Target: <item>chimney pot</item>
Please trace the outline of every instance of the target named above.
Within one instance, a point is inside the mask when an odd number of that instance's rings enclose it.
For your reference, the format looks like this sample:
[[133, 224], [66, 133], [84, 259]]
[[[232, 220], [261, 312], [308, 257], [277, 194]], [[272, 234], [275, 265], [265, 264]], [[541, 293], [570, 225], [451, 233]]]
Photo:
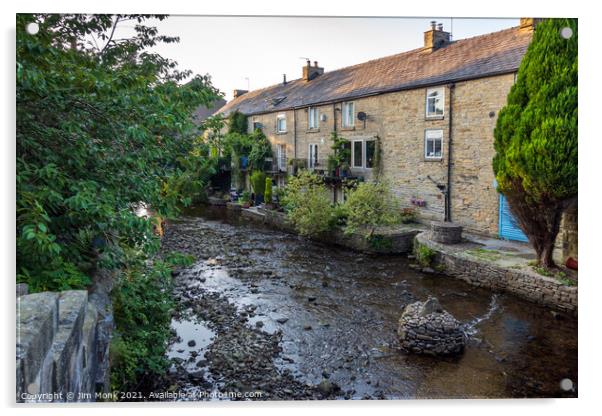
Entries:
[[433, 21], [430, 22], [431, 28], [433, 30], [437, 29], [436, 28], [436, 26], [437, 22], [433, 20]]
[[318, 67], [318, 62], [316, 61], [314, 61], [314, 67], [318, 68], [316, 67]]
[[287, 83], [286, 74], [283, 74], [283, 84], [286, 85]]
[[440, 32], [441, 31], [443, 30], [443, 25], [442, 23], [438, 23], [437, 28]]

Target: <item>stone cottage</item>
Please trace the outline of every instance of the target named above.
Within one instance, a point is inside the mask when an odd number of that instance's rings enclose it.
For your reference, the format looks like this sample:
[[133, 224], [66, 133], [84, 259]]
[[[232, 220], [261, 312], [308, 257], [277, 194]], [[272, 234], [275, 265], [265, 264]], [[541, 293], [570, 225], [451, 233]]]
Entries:
[[[314, 62], [308, 61], [302, 69], [302, 77], [254, 91], [235, 90], [235, 97], [219, 111], [225, 115], [237, 110], [248, 116], [249, 131], [260, 127], [273, 145], [275, 177], [280, 185], [295, 164], [327, 173], [326, 160], [331, 151], [331, 133], [336, 132], [347, 140], [350, 151], [350, 175], [367, 180], [373, 179], [376, 173], [390, 183], [403, 206], [416, 208], [420, 219], [450, 220], [462, 224], [467, 231], [517, 240], [527, 240], [514, 222], [503, 197], [498, 194], [491, 164], [494, 153], [493, 132], [499, 110], [506, 104], [506, 97], [515, 80], [521, 60], [531, 40], [537, 19], [522, 18], [519, 26], [489, 34], [453, 41], [442, 25], [434, 22], [424, 34], [424, 44], [417, 49], [328, 72]], [[559, 242], [562, 257], [576, 256], [576, 207], [565, 219]], [[339, 199], [344, 195], [338, 190], [333, 197]]]

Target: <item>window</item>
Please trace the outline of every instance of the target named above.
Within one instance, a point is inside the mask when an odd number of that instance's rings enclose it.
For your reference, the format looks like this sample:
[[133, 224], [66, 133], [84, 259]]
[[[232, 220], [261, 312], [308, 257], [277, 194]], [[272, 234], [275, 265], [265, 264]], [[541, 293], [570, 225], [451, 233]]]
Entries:
[[345, 102], [344, 104], [343, 102], [342, 117], [342, 127], [350, 128], [354, 126], [354, 103], [352, 102]]
[[442, 158], [442, 148], [443, 134], [443, 130], [425, 130], [425, 159], [438, 159]]
[[311, 129], [318, 129], [319, 127], [319, 112], [318, 108], [314, 107], [310, 107], [308, 113], [308, 128]]
[[286, 118], [285, 114], [281, 114], [277, 116], [277, 132], [282, 133], [286, 132]]
[[370, 168], [369, 169], [373, 168], [375, 160], [376, 145], [376, 141], [374, 140], [366, 140], [365, 143], [366, 164], [366, 168]]
[[357, 168], [362, 168], [363, 166], [363, 141], [359, 140], [357, 141], [353, 141], [353, 151], [352, 160], [353, 162], [352, 167]]
[[286, 145], [282, 144], [278, 144], [277, 147], [277, 162], [278, 170], [281, 171], [285, 171], [286, 169]]
[[444, 114], [444, 88], [434, 88], [432, 89], [427, 89], [426, 102], [426, 117], [442, 117]]
[[311, 169], [315, 168], [318, 164], [318, 144], [314, 143], [310, 144], [309, 143], [309, 148], [308, 167]]

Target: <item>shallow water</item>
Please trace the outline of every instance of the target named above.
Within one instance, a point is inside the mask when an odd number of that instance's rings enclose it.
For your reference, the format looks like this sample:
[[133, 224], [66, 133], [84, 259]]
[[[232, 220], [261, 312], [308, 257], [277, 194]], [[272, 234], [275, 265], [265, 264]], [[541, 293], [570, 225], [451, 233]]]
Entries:
[[[575, 397], [577, 382], [577, 320], [569, 316], [553, 315], [550, 310], [502, 293], [497, 294], [442, 275], [432, 275], [414, 271], [405, 256], [372, 256], [308, 241], [297, 236], [271, 230], [244, 220], [238, 215], [224, 209], [206, 208], [189, 212], [172, 226], [182, 234], [207, 236], [207, 247], [219, 246], [225, 256], [242, 263], [236, 272], [221, 264], [219, 255], [201, 261], [186, 271], [194, 283], [206, 290], [224, 294], [241, 312], [250, 305], [255, 305], [255, 316], [248, 321], [253, 327], [261, 320], [261, 330], [271, 333], [281, 329], [283, 353], [274, 360], [281, 369], [289, 368], [300, 381], [316, 384], [326, 375], [345, 390], [353, 390], [353, 397], [420, 398]], [[463, 356], [455, 358], [438, 358], [407, 355], [399, 352], [396, 333], [398, 319], [405, 304], [424, 299], [435, 295], [443, 307], [463, 323], [470, 337]], [[200, 358], [214, 335], [205, 324], [190, 320], [172, 325], [177, 332], [186, 332], [181, 344], [171, 346], [170, 356], [187, 347], [188, 334], [199, 334], [196, 348]], [[560, 389], [560, 381], [566, 378], [571, 379], [575, 388], [567, 392]], [[246, 276], [259, 271], [269, 275], [250, 280]]]

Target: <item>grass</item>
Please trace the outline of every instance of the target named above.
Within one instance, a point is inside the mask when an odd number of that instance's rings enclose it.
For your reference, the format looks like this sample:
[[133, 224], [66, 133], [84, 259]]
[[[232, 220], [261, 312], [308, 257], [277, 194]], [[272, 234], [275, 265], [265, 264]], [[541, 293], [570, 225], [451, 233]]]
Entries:
[[484, 260], [495, 261], [500, 259], [504, 256], [496, 250], [491, 250], [479, 248], [475, 249], [473, 249], [465, 251], [469, 254], [482, 259]]

